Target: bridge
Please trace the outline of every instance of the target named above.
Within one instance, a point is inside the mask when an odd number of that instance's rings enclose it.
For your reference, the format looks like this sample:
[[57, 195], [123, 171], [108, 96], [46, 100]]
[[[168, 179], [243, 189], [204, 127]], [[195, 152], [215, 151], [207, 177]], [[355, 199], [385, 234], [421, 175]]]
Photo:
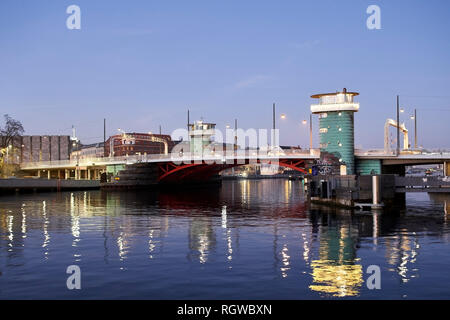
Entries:
[[186, 180], [205, 181], [221, 171], [233, 167], [250, 164], [271, 164], [291, 169], [307, 175], [308, 164], [320, 157], [320, 150], [273, 151], [265, 152], [258, 150], [246, 150], [236, 150], [228, 152], [218, 152], [202, 155], [191, 153], [183, 153], [134, 155], [122, 157], [106, 157], [77, 160], [46, 161], [34, 162], [25, 162], [21, 164], [21, 170], [41, 178], [45, 177], [49, 179], [73, 179], [78, 180], [82, 179], [95, 180], [100, 179], [101, 173], [112, 173], [115, 177], [121, 171], [135, 167], [144, 168], [147, 173], [153, 171], [152, 179], [159, 183], [174, 182]]
[[[136, 155], [121, 157], [106, 157], [77, 160], [26, 162], [21, 164], [21, 170], [42, 178], [54, 179], [99, 180], [101, 173], [109, 172], [116, 176], [121, 170], [137, 165], [148, 168], [152, 166], [157, 169], [155, 178], [157, 182], [173, 182], [185, 180], [206, 180], [223, 170], [241, 165], [263, 163], [276, 165], [294, 170], [304, 174], [309, 173], [308, 169], [314, 164], [314, 160], [320, 159], [320, 150], [316, 149], [306, 150], [280, 151], [274, 152], [262, 152], [258, 150], [237, 150], [229, 152], [216, 152], [206, 155], [200, 155], [188, 153], [178, 154], [166, 154]], [[450, 153], [404, 153], [399, 155], [387, 154], [380, 150], [355, 150], [356, 161], [374, 160], [379, 161], [383, 169], [383, 173], [395, 173], [403, 175], [405, 166], [427, 164], [444, 164], [444, 175], [450, 175]]]

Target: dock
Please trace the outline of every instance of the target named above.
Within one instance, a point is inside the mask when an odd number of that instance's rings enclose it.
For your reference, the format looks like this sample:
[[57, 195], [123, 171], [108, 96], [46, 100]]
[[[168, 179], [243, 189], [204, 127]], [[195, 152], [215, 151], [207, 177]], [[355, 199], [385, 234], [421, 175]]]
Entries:
[[100, 189], [100, 180], [75, 180], [53, 179], [15, 178], [10, 179], [0, 179], [0, 194], [18, 192], [33, 192], [56, 191], [77, 190]]

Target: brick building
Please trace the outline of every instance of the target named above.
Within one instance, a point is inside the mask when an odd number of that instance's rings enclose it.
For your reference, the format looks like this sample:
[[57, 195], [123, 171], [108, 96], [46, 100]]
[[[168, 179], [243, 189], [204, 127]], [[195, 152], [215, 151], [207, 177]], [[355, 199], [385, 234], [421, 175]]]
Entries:
[[147, 154], [163, 154], [166, 152], [170, 152], [176, 142], [171, 139], [170, 135], [143, 133], [124, 133], [112, 136], [106, 141], [105, 148], [105, 156], [122, 156], [140, 154], [142, 155]]

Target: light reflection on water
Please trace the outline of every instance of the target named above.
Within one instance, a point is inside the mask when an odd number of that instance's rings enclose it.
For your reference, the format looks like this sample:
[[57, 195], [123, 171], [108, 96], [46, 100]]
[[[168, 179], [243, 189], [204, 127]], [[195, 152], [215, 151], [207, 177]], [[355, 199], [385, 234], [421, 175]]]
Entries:
[[[0, 298], [94, 298], [257, 299], [384, 298], [450, 298], [450, 273], [445, 272], [450, 261], [447, 254], [449, 247], [449, 196], [419, 194], [407, 195], [407, 209], [401, 212], [377, 213], [355, 213], [306, 204], [301, 182], [284, 180], [224, 181], [221, 189], [198, 189], [179, 191], [104, 192], [100, 191], [56, 193], [4, 196], [0, 197]], [[73, 264], [79, 265], [82, 271], [82, 291], [66, 290], [66, 267]], [[368, 290], [365, 283], [367, 266], [376, 264], [382, 268], [382, 290]]]

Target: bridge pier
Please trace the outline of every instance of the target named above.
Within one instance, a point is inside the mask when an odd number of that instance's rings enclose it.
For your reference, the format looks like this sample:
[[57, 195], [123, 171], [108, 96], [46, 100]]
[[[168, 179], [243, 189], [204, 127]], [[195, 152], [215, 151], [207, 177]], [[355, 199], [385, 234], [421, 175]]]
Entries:
[[450, 162], [445, 161], [443, 166], [444, 176], [450, 176]]

